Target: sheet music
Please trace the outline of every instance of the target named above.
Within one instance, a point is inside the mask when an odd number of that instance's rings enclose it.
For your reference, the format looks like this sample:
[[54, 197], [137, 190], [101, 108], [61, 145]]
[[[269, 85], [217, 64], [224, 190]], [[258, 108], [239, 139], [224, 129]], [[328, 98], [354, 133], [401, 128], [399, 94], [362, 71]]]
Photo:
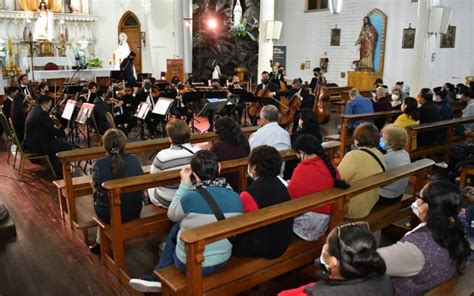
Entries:
[[76, 122], [83, 124], [86, 124], [87, 120], [91, 116], [93, 108], [94, 108], [94, 104], [87, 103], [83, 103], [76, 119]]
[[166, 115], [166, 114], [173, 103], [174, 101], [174, 99], [166, 98], [159, 98], [154, 107], [152, 111], [152, 113], [162, 115]]
[[150, 109], [150, 104], [146, 102], [141, 102], [138, 108], [135, 116], [141, 119], [145, 119]]
[[62, 114], [61, 117], [69, 121], [70, 120], [71, 120], [73, 113], [75, 109], [75, 107], [77, 103], [77, 101], [71, 99], [67, 101], [66, 105]]

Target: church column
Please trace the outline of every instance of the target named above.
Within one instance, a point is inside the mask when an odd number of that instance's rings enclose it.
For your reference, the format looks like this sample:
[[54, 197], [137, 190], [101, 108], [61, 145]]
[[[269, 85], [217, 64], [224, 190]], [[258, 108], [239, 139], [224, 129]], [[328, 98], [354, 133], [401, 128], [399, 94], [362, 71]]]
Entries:
[[81, 1], [82, 9], [82, 13], [85, 14], [91, 14], [90, 9], [90, 5], [89, 0], [83, 0]]
[[439, 5], [439, 0], [418, 0], [417, 20], [416, 24], [415, 43], [412, 65], [412, 74], [410, 86], [410, 95], [414, 97], [419, 93], [420, 89], [425, 87], [432, 88], [433, 72], [433, 58], [435, 57], [436, 41], [436, 34], [428, 34], [428, 30], [430, 13], [430, 8]]
[[260, 73], [265, 70], [267, 71], [271, 70], [269, 61], [273, 59], [273, 40], [267, 40], [265, 34], [266, 36], [266, 25], [267, 21], [274, 21], [274, 16], [275, 0], [260, 0], [260, 16], [259, 39], [259, 47], [258, 72], [258, 77], [260, 77]]
[[174, 3], [174, 19], [175, 23], [174, 24], [175, 28], [174, 32], [175, 46], [175, 57], [178, 58], [183, 58], [183, 1], [181, 0], [175, 0]]
[[192, 72], [192, 42], [193, 44], [192, 38], [192, 34], [193, 30], [192, 21], [193, 16], [192, 13], [192, 0], [182, 0], [183, 4], [183, 10], [181, 22], [183, 35], [183, 52], [182, 56], [184, 60], [184, 72], [188, 74]]

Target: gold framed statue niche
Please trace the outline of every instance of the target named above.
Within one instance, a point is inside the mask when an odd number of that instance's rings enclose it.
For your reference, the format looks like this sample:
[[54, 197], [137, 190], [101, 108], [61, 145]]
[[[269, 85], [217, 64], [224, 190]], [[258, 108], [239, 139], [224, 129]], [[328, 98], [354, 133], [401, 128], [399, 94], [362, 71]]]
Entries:
[[50, 56], [54, 56], [53, 48], [53, 44], [50, 41], [46, 40], [42, 40], [39, 45], [40, 52], [39, 55], [41, 57]]
[[[387, 17], [380, 9], [374, 8], [364, 17], [362, 27], [356, 43], [362, 45], [359, 52], [360, 56], [360, 59], [356, 65], [356, 71], [348, 71], [348, 86], [352, 86], [361, 90], [374, 90], [374, 78], [379, 78], [383, 77], [384, 63], [386, 37]], [[375, 44], [369, 42], [374, 42], [373, 37], [376, 34]], [[370, 60], [367, 61], [368, 53], [370, 53]], [[360, 64], [365, 61], [364, 65]]]

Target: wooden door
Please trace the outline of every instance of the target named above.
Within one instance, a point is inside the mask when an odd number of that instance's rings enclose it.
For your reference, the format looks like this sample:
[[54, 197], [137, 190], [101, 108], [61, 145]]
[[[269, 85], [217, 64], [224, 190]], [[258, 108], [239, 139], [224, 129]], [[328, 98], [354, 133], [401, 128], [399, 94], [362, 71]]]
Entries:
[[166, 78], [168, 83], [170, 83], [172, 78], [175, 76], [177, 76], [181, 82], [184, 82], [184, 68], [183, 59], [167, 59], [167, 67]]
[[119, 23], [118, 34], [123, 32], [127, 35], [128, 39], [128, 43], [131, 51], [136, 53], [136, 57], [134, 63], [136, 69], [137, 75], [142, 72], [142, 56], [141, 49], [142, 45], [141, 40], [141, 26], [139, 21], [137, 17], [133, 13], [128, 11], [122, 17]]

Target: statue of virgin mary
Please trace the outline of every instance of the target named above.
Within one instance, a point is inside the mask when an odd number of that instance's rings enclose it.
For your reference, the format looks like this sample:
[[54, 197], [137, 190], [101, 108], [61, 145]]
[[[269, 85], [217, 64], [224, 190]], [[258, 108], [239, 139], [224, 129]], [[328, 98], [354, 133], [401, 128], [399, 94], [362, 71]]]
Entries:
[[45, 40], [52, 41], [53, 39], [54, 26], [53, 17], [53, 13], [47, 9], [46, 1], [41, 1], [39, 5], [38, 12], [37, 10], [38, 17], [35, 23], [33, 31], [33, 40], [37, 41], [40, 40]]
[[131, 51], [127, 41], [129, 39], [128, 38], [126, 34], [127, 33], [121, 32], [119, 36], [119, 44], [113, 55], [114, 57], [113, 63], [114, 67], [114, 70], [120, 70], [120, 65], [122, 61], [126, 58], [127, 58]]

